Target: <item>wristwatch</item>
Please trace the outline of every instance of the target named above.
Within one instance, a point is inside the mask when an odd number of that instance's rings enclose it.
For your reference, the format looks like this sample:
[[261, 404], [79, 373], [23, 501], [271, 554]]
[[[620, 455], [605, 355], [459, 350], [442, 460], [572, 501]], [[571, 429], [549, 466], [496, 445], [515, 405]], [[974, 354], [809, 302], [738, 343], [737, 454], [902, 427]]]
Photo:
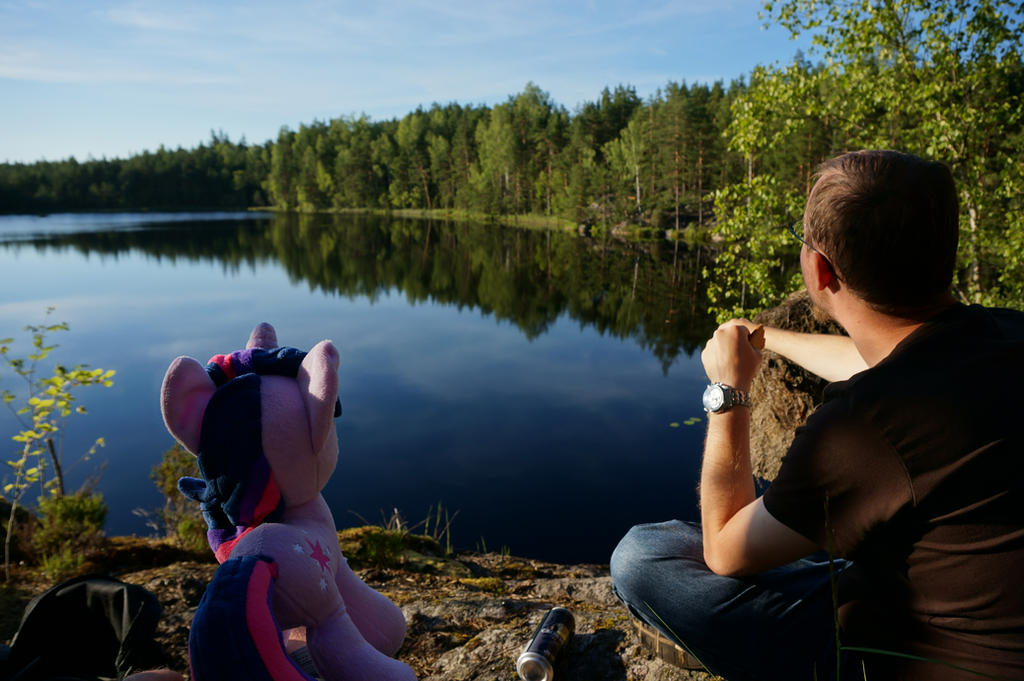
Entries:
[[720, 413], [728, 410], [735, 406], [751, 406], [750, 398], [747, 392], [738, 390], [721, 382], [716, 382], [707, 386], [702, 397], [702, 401], [705, 412], [709, 413]]

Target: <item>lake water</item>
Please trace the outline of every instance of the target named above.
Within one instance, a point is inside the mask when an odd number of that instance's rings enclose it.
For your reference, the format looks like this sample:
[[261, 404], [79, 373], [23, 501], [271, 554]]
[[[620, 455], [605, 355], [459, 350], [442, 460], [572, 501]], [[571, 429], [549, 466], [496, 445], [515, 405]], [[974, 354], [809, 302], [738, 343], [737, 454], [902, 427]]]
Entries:
[[[98, 458], [107, 462], [99, 486], [109, 505], [108, 534], [147, 533], [145, 522], [131, 511], [163, 504], [149, 473], [172, 442], [161, 421], [158, 392], [165, 369], [173, 358], [186, 353], [204, 362], [212, 355], [240, 349], [257, 321], [274, 323], [281, 343], [306, 349], [325, 337], [333, 340], [341, 352], [341, 453], [337, 470], [324, 492], [340, 527], [379, 521], [397, 508], [408, 522], [419, 523], [438, 502], [457, 516], [451, 525], [455, 548], [484, 548], [560, 562], [605, 562], [618, 539], [633, 523], [697, 516], [695, 489], [704, 429], [699, 400], [705, 381], [697, 352], [713, 328], [701, 292], [698, 256], [668, 242], [634, 244], [486, 225], [365, 216], [300, 216], [211, 213], [0, 216], [0, 337], [15, 336], [14, 355], [28, 354], [26, 324], [40, 322], [47, 306], [57, 306], [52, 319], [70, 323], [71, 332], [58, 334], [54, 360], [117, 370], [113, 389], [88, 388], [78, 394], [90, 414], [72, 419], [66, 445], [68, 462], [99, 435], [108, 441]], [[13, 416], [0, 413], [0, 444], [15, 452]], [[72, 467], [68, 475], [72, 489], [96, 470], [93, 461]], [[2, 371], [0, 387], [13, 387], [9, 371]]]

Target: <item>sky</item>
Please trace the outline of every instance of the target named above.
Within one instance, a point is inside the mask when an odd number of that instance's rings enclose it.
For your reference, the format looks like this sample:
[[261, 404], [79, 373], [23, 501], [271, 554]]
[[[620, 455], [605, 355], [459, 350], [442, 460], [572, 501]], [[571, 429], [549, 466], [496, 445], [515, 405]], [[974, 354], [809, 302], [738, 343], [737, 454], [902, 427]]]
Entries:
[[669, 82], [728, 82], [746, 75], [758, 64], [789, 63], [802, 44], [780, 27], [765, 28], [759, 13], [764, 0], [518, 0], [500, 3], [486, 0], [245, 0], [174, 0], [0, 0], [0, 162], [126, 157], [162, 146], [193, 148], [217, 131], [256, 144], [276, 137], [282, 125], [293, 129], [316, 120], [365, 115], [374, 120], [397, 118], [433, 103], [498, 104], [533, 82], [569, 111], [599, 98], [602, 88], [628, 84], [645, 100]]

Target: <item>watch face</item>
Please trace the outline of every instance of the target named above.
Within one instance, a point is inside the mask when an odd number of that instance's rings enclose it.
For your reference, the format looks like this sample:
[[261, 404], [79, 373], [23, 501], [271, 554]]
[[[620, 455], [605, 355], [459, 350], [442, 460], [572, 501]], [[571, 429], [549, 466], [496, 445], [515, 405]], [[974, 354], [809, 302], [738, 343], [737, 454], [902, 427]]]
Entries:
[[717, 411], [723, 406], [725, 401], [723, 388], [720, 386], [712, 384], [707, 387], [703, 395], [703, 405], [706, 411], [711, 412]]

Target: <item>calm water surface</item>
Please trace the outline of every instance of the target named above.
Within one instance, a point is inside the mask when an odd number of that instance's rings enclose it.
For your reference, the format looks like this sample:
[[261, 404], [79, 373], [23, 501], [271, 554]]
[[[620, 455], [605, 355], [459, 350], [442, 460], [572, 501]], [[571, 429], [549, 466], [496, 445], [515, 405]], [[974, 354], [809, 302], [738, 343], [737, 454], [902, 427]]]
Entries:
[[[713, 327], [702, 311], [696, 256], [668, 243], [626, 245], [556, 233], [365, 216], [293, 216], [213, 213], [22, 216], [0, 216], [0, 337], [16, 336], [15, 353], [28, 352], [22, 326], [40, 321], [47, 306], [57, 306], [54, 318], [71, 323], [53, 359], [117, 370], [114, 388], [83, 390], [78, 397], [90, 414], [71, 420], [66, 456], [71, 459], [98, 435], [107, 438], [99, 457], [107, 462], [99, 487], [109, 503], [108, 533], [148, 533], [133, 509], [160, 507], [162, 500], [148, 475], [172, 441], [161, 421], [158, 394], [165, 368], [181, 353], [200, 359], [241, 348], [257, 321], [274, 323], [281, 343], [306, 349], [323, 338], [331, 338], [341, 350], [341, 454], [338, 468], [324, 492], [340, 527], [378, 521], [396, 509], [414, 524], [439, 502], [457, 516], [452, 525], [456, 548], [510, 549], [515, 554], [563, 562], [606, 562], [616, 541], [633, 523], [697, 516], [694, 490], [705, 423], [671, 426], [702, 415], [698, 400], [705, 381], [696, 352]], [[14, 451], [12, 416], [0, 413], [0, 446]], [[68, 476], [74, 487], [96, 470], [92, 461], [72, 468]], [[11, 386], [9, 373], [3, 373], [0, 386]]]

